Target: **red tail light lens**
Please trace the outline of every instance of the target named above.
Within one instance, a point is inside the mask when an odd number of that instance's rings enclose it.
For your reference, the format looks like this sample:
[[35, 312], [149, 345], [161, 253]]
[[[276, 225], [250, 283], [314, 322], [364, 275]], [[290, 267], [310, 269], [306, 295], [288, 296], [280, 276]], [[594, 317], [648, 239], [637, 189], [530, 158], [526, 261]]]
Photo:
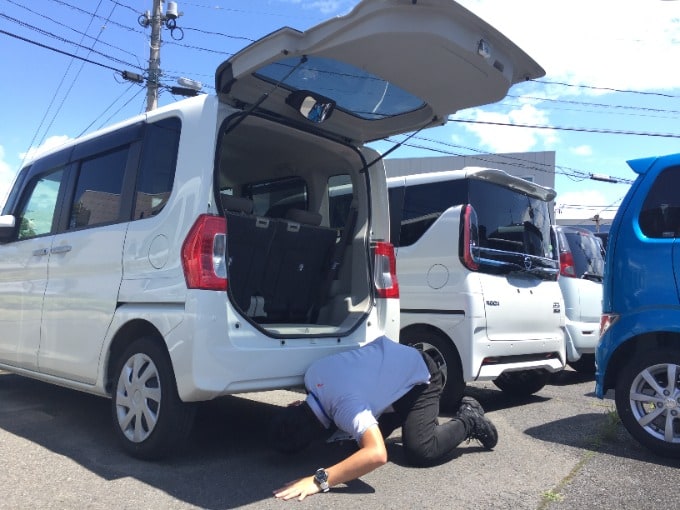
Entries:
[[374, 267], [374, 284], [379, 298], [399, 298], [399, 289], [396, 271], [396, 258], [393, 245], [388, 242], [377, 242], [374, 247], [374, 256], [375, 260]]
[[601, 315], [600, 328], [600, 336], [604, 335], [607, 330], [618, 320], [620, 314], [610, 314], [604, 313]]
[[462, 248], [462, 259], [464, 266], [473, 271], [479, 270], [479, 236], [477, 216], [474, 208], [468, 204], [463, 211], [463, 230], [462, 235], [463, 239]]
[[567, 277], [576, 277], [576, 273], [573, 256], [570, 251], [560, 251], [560, 275]]
[[188, 288], [197, 289], [223, 291], [227, 289], [226, 227], [226, 219], [222, 217], [209, 215], [200, 215], [189, 232], [182, 246], [181, 255], [185, 278]]

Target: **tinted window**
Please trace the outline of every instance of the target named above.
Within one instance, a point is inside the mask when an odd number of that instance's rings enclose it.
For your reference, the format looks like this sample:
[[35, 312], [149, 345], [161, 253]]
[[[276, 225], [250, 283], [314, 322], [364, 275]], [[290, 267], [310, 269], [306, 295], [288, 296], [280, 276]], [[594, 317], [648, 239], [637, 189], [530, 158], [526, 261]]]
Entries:
[[639, 224], [642, 231], [647, 237], [656, 238], [672, 238], [680, 235], [680, 167], [672, 167], [661, 172], [652, 186], [644, 202], [639, 219]]
[[308, 202], [307, 187], [306, 183], [303, 179], [296, 177], [258, 183], [254, 183], [244, 186], [243, 194], [248, 198], [252, 199], [254, 203], [253, 213], [258, 216], [279, 217], [285, 217], [286, 212], [290, 209], [296, 209], [307, 210]]
[[602, 276], [604, 272], [604, 263], [601, 244], [595, 236], [587, 233], [566, 231], [564, 235], [566, 239], [573, 258], [576, 277], [581, 278], [584, 274], [596, 276]]
[[[470, 180], [470, 202], [477, 212], [479, 231], [479, 247], [493, 250], [525, 254], [542, 257], [552, 258], [552, 250], [550, 238], [550, 217], [547, 203], [537, 199], [492, 183]], [[487, 252], [484, 257], [490, 257]]]
[[34, 181], [29, 195], [18, 217], [19, 221], [19, 229], [17, 235], [18, 240], [30, 238], [51, 233], [54, 223], [57, 200], [61, 183], [64, 173], [62, 169], [40, 177]]
[[128, 147], [85, 160], [81, 163], [73, 201], [72, 203], [69, 229], [73, 229], [118, 221], [120, 217], [120, 210], [123, 181], [128, 154]]
[[390, 221], [390, 242], [396, 247], [400, 246], [400, 234], [404, 195], [405, 187], [392, 187], [388, 189]]
[[[452, 180], [411, 186], [407, 186], [404, 192], [403, 205], [400, 224], [400, 230], [398, 246], [408, 246], [416, 242], [439, 217], [445, 211], [453, 206], [466, 203], [467, 180]], [[451, 235], [458, 235], [457, 231]]]
[[348, 220], [353, 198], [353, 190], [350, 175], [337, 175], [329, 178], [328, 184], [329, 200], [329, 226], [332, 228], [343, 228]]
[[299, 57], [286, 58], [280, 61], [271, 63], [258, 71], [257, 75], [275, 83], [283, 82], [282, 86], [294, 90], [311, 90], [329, 97], [337, 102], [337, 107], [357, 117], [370, 120], [378, 120], [416, 110], [424, 105], [422, 99], [412, 95], [393, 84], [344, 62], [322, 57], [308, 56], [302, 64]]
[[181, 121], [176, 118], [170, 118], [148, 125], [146, 130], [139, 174], [137, 182], [135, 200], [134, 219], [141, 219], [158, 214], [165, 205], [171, 193], [174, 181], [181, 126]]

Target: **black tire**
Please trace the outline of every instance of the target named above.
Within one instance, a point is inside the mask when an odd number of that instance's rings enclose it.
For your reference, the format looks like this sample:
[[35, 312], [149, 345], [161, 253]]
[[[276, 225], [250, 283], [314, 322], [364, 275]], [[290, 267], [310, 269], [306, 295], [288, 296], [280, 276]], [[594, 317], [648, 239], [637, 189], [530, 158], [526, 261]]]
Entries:
[[595, 375], [595, 355], [591, 353], [587, 354], [582, 354], [578, 361], [571, 362], [567, 363], [577, 372], [584, 375]]
[[183, 445], [192, 427], [195, 410], [193, 405], [183, 403], [178, 396], [174, 375], [168, 353], [159, 343], [148, 337], [139, 339], [130, 344], [115, 364], [111, 405], [114, 429], [123, 449], [133, 457], [146, 460], [158, 460], [174, 453]]
[[457, 409], [466, 387], [459, 358], [449, 339], [440, 334], [422, 329], [411, 329], [401, 333], [400, 338], [400, 343], [412, 346], [428, 354], [440, 368], [445, 383], [440, 401], [440, 409], [449, 412]]
[[[663, 348], [646, 353], [640, 356], [635, 356], [619, 371], [615, 391], [615, 398], [617, 411], [626, 429], [639, 443], [658, 455], [680, 459], [680, 347], [678, 348]], [[656, 381], [654, 386], [650, 380]]]
[[495, 385], [505, 393], [515, 397], [525, 397], [534, 394], [543, 388], [547, 383], [549, 379], [549, 372], [540, 369], [534, 370], [526, 370], [509, 372], [505, 372], [493, 381]]

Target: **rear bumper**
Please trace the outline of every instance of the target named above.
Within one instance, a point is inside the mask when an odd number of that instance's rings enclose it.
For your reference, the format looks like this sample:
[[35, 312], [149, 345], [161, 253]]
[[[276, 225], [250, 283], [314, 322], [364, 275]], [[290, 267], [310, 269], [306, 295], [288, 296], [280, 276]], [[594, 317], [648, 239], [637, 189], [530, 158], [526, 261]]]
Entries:
[[474, 367], [478, 367], [474, 380], [481, 381], [495, 379], [504, 372], [509, 371], [542, 369], [552, 373], [562, 370], [566, 364], [565, 341], [563, 335], [555, 338], [530, 339], [511, 341], [496, 341], [476, 342], [473, 360]]
[[581, 322], [571, 321], [567, 319], [566, 327], [567, 337], [566, 335], [567, 361], [572, 362], [577, 361], [584, 353], [594, 353], [599, 339], [599, 322]]
[[368, 316], [364, 316], [349, 334], [332, 336], [328, 332], [316, 334], [301, 325], [300, 336], [273, 337], [260, 330], [242, 318], [228, 303], [225, 293], [206, 291], [193, 291], [187, 301], [183, 321], [165, 337], [175, 374], [179, 396], [184, 401], [205, 401], [224, 395], [302, 386], [304, 373], [312, 362], [322, 357], [346, 350], [360, 347], [394, 329], [394, 325], [380, 317], [382, 306], [374, 306]]

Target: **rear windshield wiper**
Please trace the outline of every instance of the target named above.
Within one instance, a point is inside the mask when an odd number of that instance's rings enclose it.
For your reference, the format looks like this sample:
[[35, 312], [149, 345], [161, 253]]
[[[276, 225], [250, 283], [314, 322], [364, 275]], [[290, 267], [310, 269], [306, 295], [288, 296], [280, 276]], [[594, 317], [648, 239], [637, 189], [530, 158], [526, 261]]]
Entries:
[[597, 282], [602, 282], [603, 280], [603, 275], [595, 273], [589, 272], [584, 272], [582, 276], [581, 275], [581, 279], [585, 279]]

